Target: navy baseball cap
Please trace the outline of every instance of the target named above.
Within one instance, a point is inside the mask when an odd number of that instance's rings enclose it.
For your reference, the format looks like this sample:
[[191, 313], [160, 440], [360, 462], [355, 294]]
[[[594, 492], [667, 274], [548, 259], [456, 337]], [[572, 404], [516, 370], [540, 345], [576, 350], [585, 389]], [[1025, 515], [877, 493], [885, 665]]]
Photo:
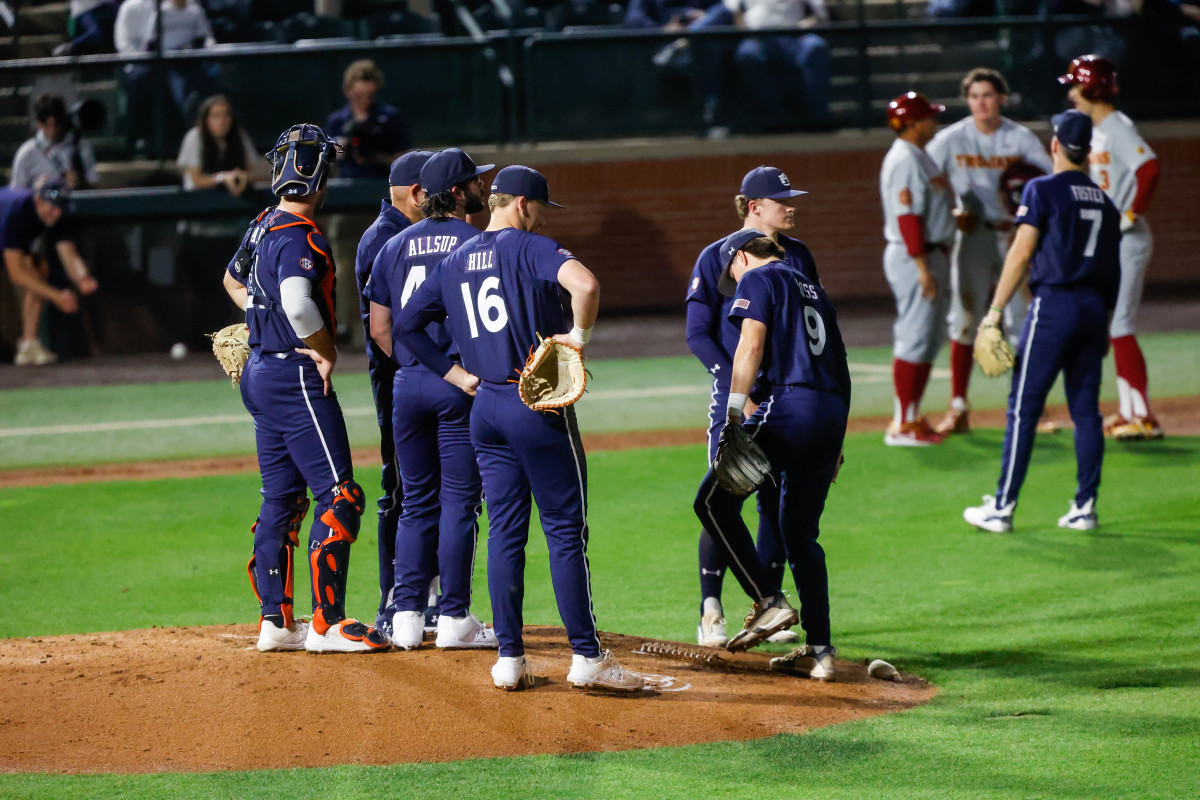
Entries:
[[420, 183], [421, 169], [434, 154], [430, 151], [416, 150], [402, 155], [393, 161], [389, 175], [389, 186], [409, 186]]
[[496, 175], [490, 188], [492, 192], [513, 195], [539, 201], [557, 208], [565, 207], [549, 200], [547, 181], [541, 173], [529, 167], [515, 165], [504, 168]]
[[49, 177], [42, 181], [35, 189], [35, 194], [42, 199], [50, 202], [64, 209], [68, 209], [70, 205], [70, 190], [64, 181], [56, 177]]
[[764, 237], [767, 235], [756, 229], [742, 229], [730, 235], [722, 242], [719, 256], [722, 267], [718, 282], [718, 289], [721, 294], [730, 297], [735, 296], [737, 283], [731, 275], [731, 267], [736, 253], [752, 240]]
[[490, 163], [478, 167], [465, 152], [458, 148], [447, 148], [431, 156], [420, 170], [420, 184], [428, 194], [434, 194], [448, 190], [472, 178], [492, 170], [495, 165]]
[[740, 194], [748, 198], [756, 198], [785, 199], [807, 194], [807, 192], [793, 189], [787, 176], [779, 169], [767, 166], [760, 166], [745, 175], [741, 184]]
[[1061, 145], [1075, 151], [1084, 151], [1089, 149], [1092, 136], [1093, 124], [1089, 116], [1077, 110], [1072, 109], [1054, 116], [1051, 121], [1055, 137]]

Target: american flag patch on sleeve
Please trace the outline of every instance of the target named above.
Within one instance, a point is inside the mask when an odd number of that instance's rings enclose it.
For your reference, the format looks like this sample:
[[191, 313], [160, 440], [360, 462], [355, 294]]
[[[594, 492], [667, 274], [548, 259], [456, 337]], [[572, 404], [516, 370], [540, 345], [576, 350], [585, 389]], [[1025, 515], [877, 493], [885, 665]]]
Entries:
[[732, 306], [733, 309], [740, 309], [744, 310], [749, 308], [750, 302], [749, 300], [744, 298], [735, 300]]

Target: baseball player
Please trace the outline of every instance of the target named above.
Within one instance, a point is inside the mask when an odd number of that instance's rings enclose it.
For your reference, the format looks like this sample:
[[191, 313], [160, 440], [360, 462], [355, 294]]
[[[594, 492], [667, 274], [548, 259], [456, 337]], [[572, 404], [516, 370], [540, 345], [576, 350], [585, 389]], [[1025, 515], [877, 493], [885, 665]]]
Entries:
[[[1052, 169], [1050, 157], [1035, 134], [1000, 114], [1010, 94], [1006, 80], [997, 70], [976, 67], [963, 78], [961, 90], [971, 115], [939, 131], [925, 148], [938, 170], [947, 174], [958, 203], [954, 213], [957, 226], [951, 258], [948, 336], [950, 341], [951, 391], [950, 408], [935, 430], [940, 434], [966, 433], [970, 431], [967, 392], [973, 364], [974, 335], [1000, 273], [1014, 224], [1000, 192], [1000, 178], [1010, 164], [1024, 161], [1047, 173]], [[1006, 309], [1006, 330], [1017, 331], [1026, 311], [1026, 297], [1018, 291]]]
[[[738, 340], [738, 329], [727, 315], [733, 299], [718, 292], [717, 282], [723, 265], [721, 254], [723, 237], [705, 248], [698, 257], [691, 276], [687, 296], [687, 341], [689, 348], [713, 377], [708, 432], [708, 464], [714, 460], [720, 431], [724, 424], [733, 356]], [[808, 266], [815, 276], [815, 266], [807, 246], [783, 233], [795, 229], [794, 198], [806, 193], [793, 188], [787, 176], [776, 167], [760, 166], [746, 174], [734, 199], [736, 212], [743, 221], [743, 229], [760, 231], [783, 248], [786, 262], [798, 269]], [[699, 645], [723, 647], [728, 639], [721, 598], [726, 563], [710, 535], [702, 529], [699, 544], [701, 617], [697, 632]], [[773, 579], [773, 588], [780, 589], [783, 576], [785, 559], [779, 528], [777, 487], [768, 483], [759, 488], [757, 501], [759, 516], [757, 547], [760, 559]], [[795, 642], [799, 638], [793, 631], [783, 630], [772, 636], [771, 641]], [[753, 413], [753, 401], [747, 411]]]
[[[333, 302], [335, 273], [328, 242], [312, 220], [324, 199], [326, 179], [338, 148], [317, 125], [296, 124], [280, 135], [268, 158], [272, 165], [272, 189], [280, 204], [263, 212], [249, 228], [224, 277], [226, 292], [246, 313], [251, 352], [240, 381], [243, 402], [253, 418], [262, 483], [260, 513], [252, 528], [255, 549], [247, 568], [261, 607], [259, 649], [322, 652], [382, 652], [391, 645], [384, 633], [346, 616], [344, 610], [350, 547], [357, 537], [365, 502], [363, 489], [355, 482], [345, 424], [330, 378], [337, 359]], [[308, 541], [313, 611], [311, 627], [293, 616], [293, 553], [309, 503], [305, 488], [311, 489], [317, 506]]]
[[364, 291], [379, 251], [388, 240], [422, 218], [419, 204], [425, 195], [419, 184], [420, 169], [433, 153], [426, 151], [413, 151], [399, 157], [392, 163], [389, 174], [389, 197], [382, 201], [379, 215], [364, 233], [358, 245], [355, 264], [355, 276], [359, 294], [360, 316], [364, 327], [369, 376], [380, 429], [380, 449], [382, 461], [381, 485], [383, 493], [378, 502], [378, 549], [381, 598], [374, 627], [391, 637], [395, 608], [393, 595], [397, 525], [401, 510], [402, 492], [392, 433], [392, 385], [396, 372], [396, 364], [375, 342], [370, 334], [370, 301]]
[[1067, 74], [1059, 77], [1059, 83], [1069, 87], [1068, 98], [1075, 108], [1089, 116], [1093, 124], [1090, 169], [1091, 177], [1111, 199], [1121, 213], [1121, 286], [1110, 327], [1111, 341], [1117, 377], [1119, 413], [1105, 421], [1105, 433], [1123, 442], [1163, 438], [1163, 430], [1150, 410], [1147, 372], [1144, 357], [1136, 339], [1136, 320], [1141, 300], [1145, 274], [1153, 252], [1153, 234], [1144, 216], [1153, 197], [1159, 174], [1159, 163], [1155, 153], [1140, 135], [1131, 119], [1114, 107], [1118, 86], [1116, 69], [1111, 61], [1094, 55], [1086, 55], [1072, 60]]
[[1012, 380], [1000, 477], [996, 496], [985, 496], [983, 505], [965, 509], [964, 520], [981, 529], [997, 532], [1011, 532], [1013, 514], [1033, 448], [1035, 427], [1057, 374], [1062, 371], [1070, 413], [1074, 423], [1078, 488], [1069, 510], [1058, 522], [1060, 527], [1086, 531], [1097, 526], [1096, 502], [1104, 445], [1098, 401], [1102, 360], [1107, 348], [1105, 325], [1121, 280], [1119, 260], [1120, 212], [1088, 175], [1087, 166], [1094, 125], [1088, 116], [1072, 109], [1052, 119], [1055, 134], [1051, 144], [1054, 174], [1029, 182], [1016, 216], [1017, 230], [984, 324], [999, 323], [1004, 308], [1028, 274], [1033, 298], [1020, 338], [1016, 371]]
[[[489, 512], [488, 581], [500, 656], [492, 669], [493, 684], [507, 691], [533, 685], [533, 676], [524, 654], [522, 631], [525, 550], [533, 494], [548, 543], [552, 579], [560, 613], [574, 654], [567, 680], [572, 686], [633, 692], [642, 689], [642, 677], [625, 671], [610, 653], [601, 649], [593, 612], [588, 547], [586, 462], [573, 406], [559, 414], [536, 412], [522, 403], [513, 380], [542, 333], [584, 347], [589, 340], [599, 305], [599, 284], [589, 270], [557, 242], [537, 234], [546, 206], [552, 206], [544, 176], [528, 167], [510, 166], [498, 172], [490, 188], [491, 221], [486, 231], [462, 244], [441, 262], [403, 306], [396, 325], [397, 341], [426, 367], [475, 397], [469, 423]], [[429, 323], [442, 321], [463, 361], [456, 364], [424, 330]], [[566, 316], [560, 291], [569, 295], [571, 318]]]
[[887, 112], [888, 125], [896, 132], [896, 139], [885, 158], [879, 178], [885, 221], [884, 273], [896, 299], [897, 317], [893, 327], [894, 349], [894, 418], [883, 439], [892, 446], [926, 446], [940, 444], [943, 439], [919, 413], [920, 403], [944, 333], [949, 299], [949, 245], [954, 235], [953, 198], [947, 177], [924, 149], [936, 132], [937, 118], [946, 108], [913, 91], [891, 100]]
[[21, 300], [22, 332], [14, 362], [15, 366], [41, 366], [55, 363], [58, 357], [43, 345], [37, 336], [45, 301], [51, 302], [67, 315], [79, 311], [79, 298], [71, 289], [55, 287], [49, 283], [48, 263], [38, 256], [38, 240], [42, 241], [42, 248], [55, 248], [60, 260], [81, 295], [96, 292], [98, 285], [74, 244], [63, 232], [63, 217], [69, 202], [69, 190], [61, 179], [44, 176], [36, 179], [32, 191], [0, 186], [0, 245], [6, 270], [14, 286], [24, 291]]
[[[407, 650], [419, 646], [423, 639], [425, 594], [433, 576], [440, 573], [442, 593], [436, 643], [439, 648], [497, 648], [496, 635], [470, 612], [471, 584], [482, 501], [481, 482], [470, 437], [471, 396], [451, 385], [417, 361], [398, 340], [393, 329], [393, 317], [445, 257], [480, 232], [465, 221], [466, 215], [483, 209], [483, 184], [479, 177], [495, 165], [478, 166], [459, 148], [448, 148], [431, 157], [420, 171], [420, 182], [426, 194], [421, 209], [426, 218], [389, 240], [380, 251], [366, 289], [371, 309], [371, 336], [400, 365], [394, 381], [393, 428], [395, 449], [404, 488], [403, 508], [396, 541], [393, 644]], [[441, 324], [432, 322], [425, 332], [439, 345], [441, 354], [457, 364], [462, 358]]]
[[[836, 477], [847, 423], [851, 388], [846, 354], [833, 308], [814, 271], [785, 262], [785, 251], [759, 231], [743, 229], [727, 238], [721, 249], [723, 268], [718, 282], [721, 293], [734, 298], [728, 315], [740, 328], [726, 409], [726, 425], [744, 425], [767, 456], [781, 487], [781, 529], [786, 551], [800, 595], [800, 622], [806, 634], [806, 645], [770, 663], [777, 670], [829, 681], [835, 673], [829, 618], [828, 580], [824, 552], [818, 541], [819, 522], [831, 482]], [[719, 484], [711, 468], [700, 486], [693, 508], [705, 528], [719, 543], [738, 582], [755, 603], [740, 632], [726, 644], [729, 650], [741, 650], [794, 623], [797, 617], [760, 562], [739, 510], [742, 501]], [[760, 373], [770, 387], [768, 395], [747, 422], [742, 417], [748, 394]]]

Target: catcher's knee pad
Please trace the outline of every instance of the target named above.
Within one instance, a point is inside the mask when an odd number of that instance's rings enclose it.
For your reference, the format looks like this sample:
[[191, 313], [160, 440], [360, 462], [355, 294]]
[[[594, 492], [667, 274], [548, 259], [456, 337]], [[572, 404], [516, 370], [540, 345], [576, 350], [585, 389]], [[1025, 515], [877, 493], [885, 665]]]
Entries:
[[359, 533], [361, 518], [365, 509], [365, 494], [362, 488], [351, 479], [340, 483], [335, 487], [332, 500], [328, 509], [321, 515], [320, 520], [331, 529], [333, 539], [355, 542]]

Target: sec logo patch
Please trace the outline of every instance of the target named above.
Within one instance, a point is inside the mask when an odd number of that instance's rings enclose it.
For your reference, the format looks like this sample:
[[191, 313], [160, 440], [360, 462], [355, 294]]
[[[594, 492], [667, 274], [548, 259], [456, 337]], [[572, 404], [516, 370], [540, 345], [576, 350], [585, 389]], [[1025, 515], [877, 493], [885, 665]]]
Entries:
[[900, 190], [899, 195], [899, 202], [903, 205], [911, 205], [912, 201], [912, 195], [910, 190], [906, 188]]
[[302, 257], [299, 262], [301, 268], [307, 271], [311, 271], [314, 265], [311, 259], [307, 257]]
[[691, 290], [696, 291], [700, 286], [701, 280], [699, 276], [693, 278], [691, 285]]
[[1019, 218], [1025, 216], [1028, 212], [1028, 206], [1023, 205], [1018, 208], [1016, 215]]
[[572, 258], [574, 258], [573, 254], [568, 250], [564, 248], [558, 248], [557, 250], [558, 254]]
[[742, 298], [735, 301], [732, 306], [733, 309], [748, 309], [750, 305], [750, 301], [746, 299]]

